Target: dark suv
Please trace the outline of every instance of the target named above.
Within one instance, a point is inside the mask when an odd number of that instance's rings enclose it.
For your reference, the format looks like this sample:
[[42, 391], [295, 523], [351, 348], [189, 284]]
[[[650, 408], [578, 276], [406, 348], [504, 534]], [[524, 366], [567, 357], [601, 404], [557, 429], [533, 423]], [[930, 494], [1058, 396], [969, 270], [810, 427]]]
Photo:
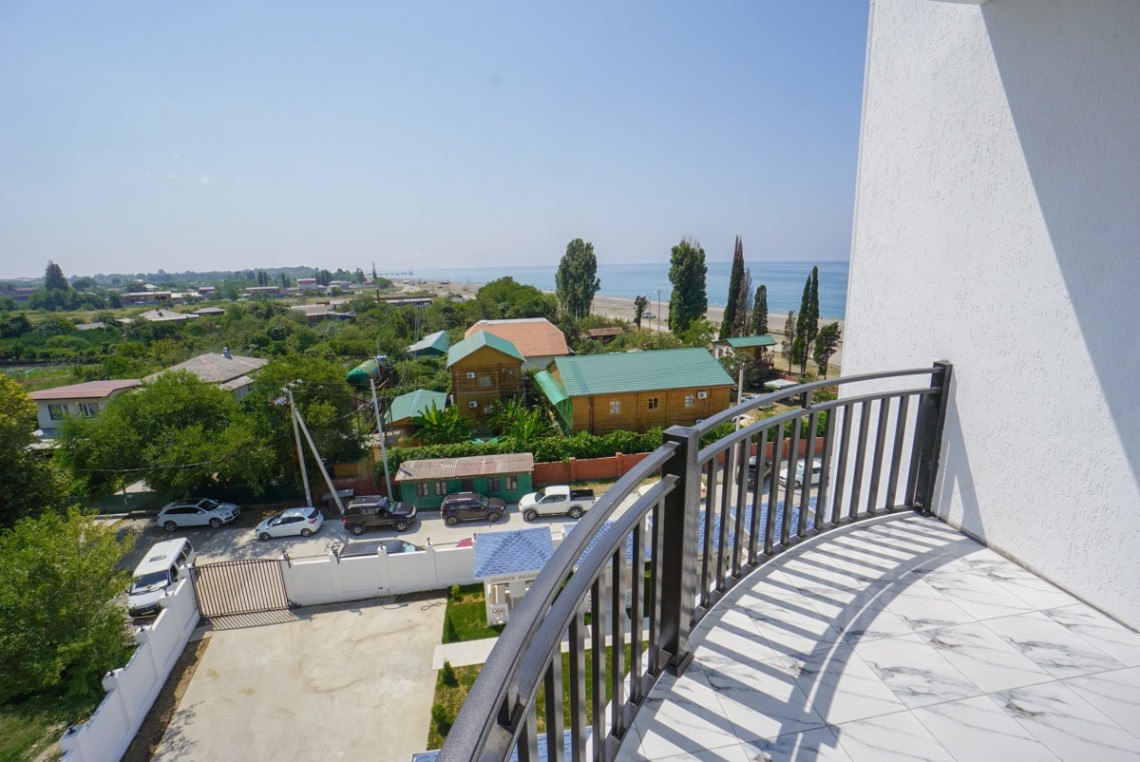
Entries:
[[461, 492], [446, 496], [442, 502], [440, 512], [446, 524], [453, 526], [462, 521], [478, 520], [485, 519], [492, 523], [497, 522], [506, 511], [505, 503], [501, 498], [488, 497], [479, 493], [469, 492]]
[[400, 502], [392, 503], [385, 495], [358, 496], [347, 504], [342, 522], [346, 529], [354, 535], [360, 535], [368, 528], [382, 528], [391, 527], [401, 532], [406, 530], [416, 518], [416, 510], [414, 506], [404, 508]]

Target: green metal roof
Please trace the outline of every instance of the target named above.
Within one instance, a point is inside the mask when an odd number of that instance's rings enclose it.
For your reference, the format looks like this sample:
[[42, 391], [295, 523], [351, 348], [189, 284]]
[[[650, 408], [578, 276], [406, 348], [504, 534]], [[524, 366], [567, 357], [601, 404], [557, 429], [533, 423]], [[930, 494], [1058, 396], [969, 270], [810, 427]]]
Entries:
[[395, 397], [391, 402], [386, 415], [387, 423], [413, 418], [419, 415], [434, 406], [442, 411], [446, 407], [447, 393], [421, 389]]
[[718, 362], [705, 349], [696, 348], [592, 355], [556, 358], [557, 367], [567, 394], [572, 397], [597, 394], [732, 385], [733, 380]]
[[752, 336], [728, 338], [719, 342], [726, 344], [735, 349], [773, 346], [777, 344], [776, 340], [770, 335], [765, 334]]
[[535, 380], [538, 385], [550, 402], [556, 406], [564, 402], [569, 399], [565, 389], [559, 381], [550, 373], [544, 370], [535, 375]]
[[522, 362], [523, 358], [513, 343], [485, 331], [480, 331], [450, 347], [448, 351], [448, 359], [447, 368], [481, 348], [490, 347]]
[[428, 354], [444, 354], [448, 351], [450, 344], [450, 340], [447, 331], [440, 331], [429, 335], [417, 342], [407, 347], [407, 352], [413, 355]]

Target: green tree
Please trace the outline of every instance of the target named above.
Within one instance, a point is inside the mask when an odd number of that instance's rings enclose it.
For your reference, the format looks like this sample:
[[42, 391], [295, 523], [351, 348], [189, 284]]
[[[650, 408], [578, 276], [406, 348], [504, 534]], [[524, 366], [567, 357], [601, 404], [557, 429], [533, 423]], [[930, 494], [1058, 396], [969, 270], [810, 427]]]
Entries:
[[639, 295], [634, 299], [635, 317], [634, 321], [638, 329], [640, 329], [643, 316], [649, 305], [649, 299], [645, 296]]
[[594, 297], [600, 287], [600, 281], [597, 277], [597, 262], [592, 242], [585, 242], [579, 238], [568, 243], [555, 275], [556, 293], [562, 310], [577, 319], [582, 319], [588, 315]]
[[803, 370], [806, 370], [807, 357], [811, 351], [819, 331], [819, 308], [818, 285], [818, 267], [813, 266], [810, 278], [809, 296], [803, 329], [804, 349]]
[[40, 453], [26, 449], [34, 441], [35, 405], [16, 381], [0, 374], [0, 479], [4, 485], [0, 493], [0, 527], [9, 526], [18, 519], [41, 513], [59, 506], [63, 489], [58, 473], [49, 460]]
[[121, 539], [109, 523], [95, 521], [74, 509], [65, 514], [48, 513], [36, 519], [26, 518], [0, 535], [0, 664], [0, 703], [52, 689], [73, 697], [99, 695], [101, 675], [124, 664], [127, 652], [123, 609], [113, 601], [125, 589], [129, 575], [117, 566], [131, 543]]
[[[355, 462], [362, 454], [361, 436], [354, 426], [355, 402], [351, 388], [344, 382], [345, 370], [341, 364], [321, 357], [290, 354], [272, 360], [257, 373], [251, 392], [242, 402], [243, 406], [256, 421], [256, 428], [263, 444], [271, 449], [274, 475], [299, 477], [291, 415], [287, 406], [285, 389], [287, 385], [292, 391], [294, 400], [316, 444], [322, 458], [329, 463]], [[315, 470], [315, 465], [306, 446], [306, 462]]]
[[805, 282], [801, 300], [800, 310], [797, 316], [795, 328], [795, 337], [792, 344], [791, 355], [794, 362], [800, 365], [801, 374], [805, 372], [809, 349], [807, 338], [807, 324], [810, 311], [811, 278], [810, 273]]
[[419, 429], [416, 437], [426, 444], [446, 444], [462, 442], [470, 438], [472, 431], [472, 422], [455, 406], [450, 406], [441, 410], [434, 404], [420, 415], [413, 418], [413, 422]]
[[787, 318], [785, 323], [783, 336], [781, 340], [781, 347], [789, 362], [789, 366], [788, 370], [791, 371], [794, 358], [794, 350], [796, 339], [796, 320], [795, 313], [789, 309], [787, 314]]
[[685, 333], [692, 324], [703, 317], [707, 310], [707, 301], [705, 252], [697, 243], [689, 239], [684, 239], [678, 245], [673, 247], [669, 275], [673, 288], [670, 298], [669, 313], [669, 330], [679, 336]]
[[143, 478], [157, 491], [182, 496], [200, 488], [242, 484], [258, 489], [267, 485], [273, 475], [273, 452], [255, 428], [253, 420], [244, 415], [232, 392], [202, 381], [185, 371], [164, 373], [140, 390], [113, 398], [97, 418], [88, 419], [75, 417], [64, 420], [59, 439], [61, 458], [84, 480], [91, 494], [104, 497], [120, 485], [123, 478]]
[[737, 335], [733, 333], [733, 329], [737, 322], [737, 317], [740, 291], [745, 269], [742, 242], [741, 236], [736, 237], [726, 305], [723, 315], [719, 336], [721, 340]]
[[768, 310], [766, 285], [761, 284], [756, 291], [752, 316], [751, 335], [763, 335], [769, 332], [768, 320], [769, 316]]
[[49, 291], [54, 290], [66, 291], [70, 289], [70, 285], [67, 279], [64, 275], [59, 265], [50, 260], [45, 270], [44, 281], [44, 288]]
[[537, 440], [558, 434], [547, 410], [540, 407], [528, 408], [517, 398], [510, 398], [497, 404], [490, 421], [493, 427], [500, 431], [502, 436], [511, 440], [521, 450], [530, 450]]
[[749, 270], [745, 269], [738, 288], [737, 307], [735, 318], [731, 330], [731, 336], [746, 336], [750, 325], [752, 309], [751, 275]]
[[475, 319], [503, 319], [537, 317], [544, 317], [552, 321], [556, 319], [558, 310], [556, 298], [532, 286], [517, 283], [512, 277], [507, 276], [483, 285], [476, 294], [475, 305], [478, 315]]
[[813, 359], [817, 365], [820, 374], [823, 378], [827, 378], [827, 370], [830, 357], [835, 354], [841, 341], [841, 330], [837, 321], [821, 327], [814, 343]]

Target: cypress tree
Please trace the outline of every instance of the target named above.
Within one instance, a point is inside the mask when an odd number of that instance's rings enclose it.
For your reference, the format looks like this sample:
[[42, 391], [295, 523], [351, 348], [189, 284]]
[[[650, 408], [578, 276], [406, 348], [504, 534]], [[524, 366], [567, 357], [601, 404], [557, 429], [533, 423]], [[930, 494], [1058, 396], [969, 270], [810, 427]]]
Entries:
[[733, 330], [736, 324], [739, 307], [739, 298], [741, 282], [744, 276], [744, 264], [742, 242], [741, 236], [736, 237], [727, 301], [718, 338], [722, 340], [734, 335]]
[[754, 309], [752, 315], [751, 333], [754, 335], [761, 335], [769, 333], [768, 322], [768, 311], [766, 286], [762, 283], [757, 289], [754, 300]]
[[796, 318], [793, 311], [789, 310], [787, 314], [784, 330], [784, 335], [781, 344], [783, 350], [788, 359], [789, 365], [789, 373], [792, 369], [792, 365], [794, 358], [794, 350], [796, 338]]
[[752, 307], [751, 280], [750, 271], [745, 268], [738, 291], [737, 309], [732, 331], [732, 336], [743, 336], [747, 335], [750, 322]]
[[805, 318], [804, 333], [804, 366], [806, 371], [807, 358], [811, 355], [813, 345], [819, 332], [819, 316], [818, 275], [818, 267], [813, 266], [810, 278], [810, 289], [808, 307], [808, 312]]
[[809, 275], [806, 280], [801, 299], [801, 307], [796, 319], [795, 330], [795, 338], [792, 345], [791, 359], [800, 364], [800, 370], [801, 374], [805, 372], [808, 353], [805, 339], [807, 320], [810, 308], [811, 276]]

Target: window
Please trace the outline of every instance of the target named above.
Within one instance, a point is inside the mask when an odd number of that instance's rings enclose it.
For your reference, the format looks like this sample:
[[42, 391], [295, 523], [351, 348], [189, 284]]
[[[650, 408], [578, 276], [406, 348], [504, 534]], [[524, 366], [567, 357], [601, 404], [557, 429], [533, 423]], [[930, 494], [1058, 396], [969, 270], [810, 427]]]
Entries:
[[620, 400], [611, 400], [609, 404], [609, 411], [611, 415], [621, 414], [621, 404]]
[[506, 479], [506, 489], [509, 491], [516, 491], [518, 488], [518, 476], [507, 476]]
[[90, 418], [95, 416], [98, 413], [99, 407], [98, 403], [79, 403], [80, 412], [82, 416]]
[[469, 401], [468, 405], [470, 409], [476, 409], [478, 406], [478, 401], [474, 400], [470, 401]]
[[500, 478], [496, 477], [489, 477], [487, 481], [487, 489], [489, 492], [496, 493], [501, 491], [501, 482]]
[[655, 397], [651, 397], [647, 399], [647, 410], [654, 410], [658, 409], [659, 403], [659, 398]]
[[480, 388], [487, 388], [491, 387], [492, 383], [491, 377], [487, 375], [482, 375], [484, 376], [479, 377], [477, 383]]
[[426, 483], [416, 483], [416, 493], [417, 497], [427, 497], [429, 494], [429, 485]]
[[445, 481], [439, 481], [435, 483], [435, 496], [444, 496], [447, 492], [447, 485]]
[[702, 390], [697, 392], [697, 398], [700, 399], [706, 399], [708, 395], [708, 391]]
[[483, 413], [487, 415], [491, 415], [494, 411], [494, 407], [492, 404], [488, 404], [483, 407]]
[[51, 420], [62, 420], [67, 414], [67, 404], [48, 404], [48, 410]]
[[476, 373], [472, 371], [468, 371], [467, 373], [466, 371], [466, 378], [469, 379], [475, 379], [476, 377]]
[[692, 395], [685, 395], [684, 400], [684, 405], [686, 408], [695, 406], [695, 397]]

